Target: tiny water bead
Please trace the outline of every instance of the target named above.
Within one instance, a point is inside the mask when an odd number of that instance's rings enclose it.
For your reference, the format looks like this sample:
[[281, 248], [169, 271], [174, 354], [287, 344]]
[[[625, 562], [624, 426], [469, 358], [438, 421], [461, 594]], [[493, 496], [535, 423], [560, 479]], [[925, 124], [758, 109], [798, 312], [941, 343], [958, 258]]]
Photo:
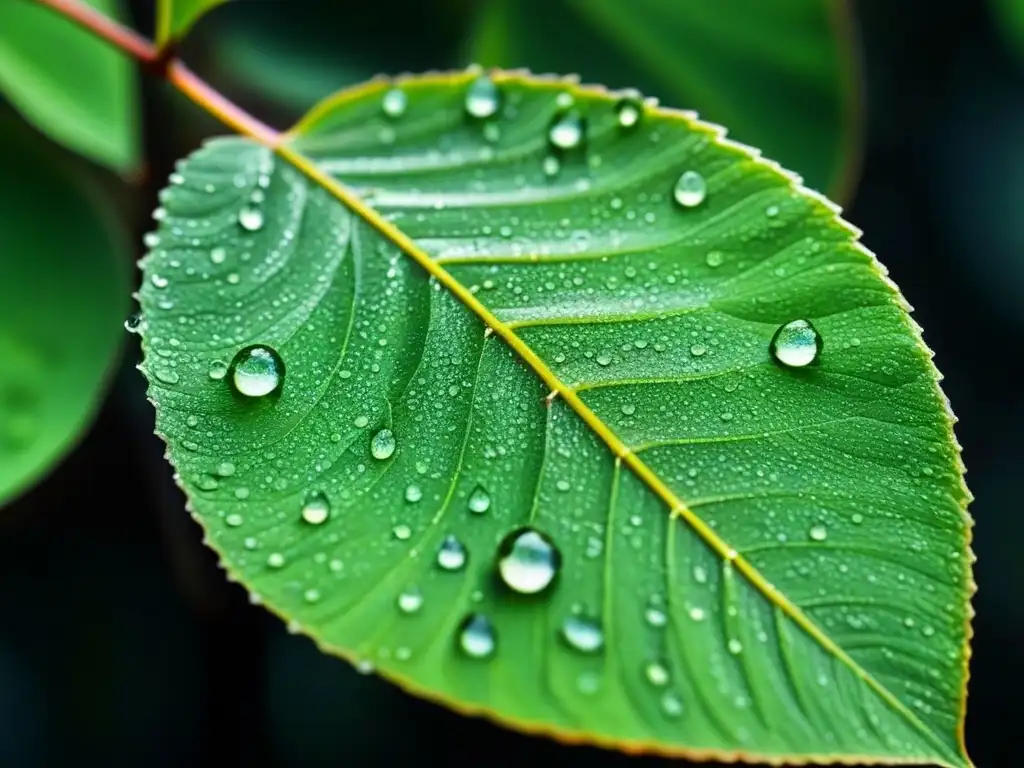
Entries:
[[407, 94], [399, 88], [393, 88], [385, 93], [382, 102], [382, 109], [387, 117], [396, 118], [404, 114], [407, 106], [408, 100]]
[[788, 367], [804, 367], [814, 363], [817, 359], [822, 345], [820, 335], [811, 323], [804, 319], [798, 319], [780, 326], [775, 333], [770, 344], [771, 353], [775, 360]]
[[208, 371], [209, 378], [216, 381], [224, 379], [227, 373], [229, 367], [227, 363], [221, 360], [215, 360], [210, 363]]
[[686, 208], [690, 208], [698, 206], [705, 200], [707, 188], [705, 179], [699, 172], [688, 170], [681, 174], [674, 188], [674, 198], [678, 204]]
[[644, 673], [647, 680], [653, 685], [657, 687], [663, 687], [669, 682], [669, 671], [664, 665], [658, 662], [649, 662], [644, 669]]
[[483, 514], [487, 512], [491, 505], [491, 498], [488, 492], [483, 486], [477, 485], [470, 495], [468, 501], [468, 507], [470, 511], [476, 514]]
[[562, 635], [568, 645], [576, 650], [586, 653], [591, 653], [599, 650], [603, 645], [604, 640], [602, 628], [598, 622], [589, 618], [578, 616], [568, 616], [562, 624]]
[[410, 485], [406, 488], [404, 496], [407, 502], [412, 503], [418, 502], [422, 499], [423, 495], [422, 491], [418, 485]]
[[258, 398], [269, 395], [280, 389], [284, 378], [284, 363], [275, 350], [263, 345], [254, 345], [242, 349], [235, 356], [231, 364], [233, 385], [237, 392], [247, 397]]
[[463, 544], [453, 535], [450, 534], [445, 536], [438, 550], [437, 557], [437, 562], [438, 566], [447, 571], [456, 571], [461, 569], [465, 564], [467, 560], [467, 553]]
[[559, 150], [570, 150], [578, 147], [584, 142], [586, 130], [586, 121], [578, 111], [571, 110], [556, 116], [549, 127], [548, 136], [550, 143]]
[[497, 556], [497, 570], [504, 584], [514, 591], [523, 594], [536, 594], [543, 591], [553, 582], [561, 567], [561, 554], [549, 537], [534, 528], [522, 528], [508, 534], [499, 546]]
[[380, 430], [371, 438], [370, 447], [371, 453], [373, 457], [379, 460], [386, 460], [392, 456], [396, 448], [396, 440], [393, 433], [390, 429], [385, 428]]
[[494, 116], [498, 111], [500, 104], [500, 91], [494, 82], [487, 75], [480, 75], [470, 86], [466, 94], [465, 103], [466, 113], [475, 118], [484, 119]]
[[424, 599], [422, 592], [416, 587], [410, 587], [398, 595], [397, 604], [400, 611], [405, 614], [412, 614], [417, 612], [423, 607]]
[[474, 613], [466, 617], [461, 624], [458, 633], [458, 647], [468, 656], [475, 659], [484, 659], [490, 657], [495, 652], [497, 641], [495, 630], [490, 620], [482, 614]]
[[319, 525], [325, 522], [328, 518], [330, 514], [330, 504], [325, 494], [318, 491], [309, 494], [304, 501], [301, 511], [301, 516], [304, 521], [311, 525]]
[[124, 326], [129, 333], [140, 333], [143, 323], [143, 319], [141, 313], [138, 312], [133, 314], [125, 321]]
[[616, 106], [616, 113], [619, 126], [624, 129], [629, 129], [634, 127], [640, 122], [643, 112], [643, 102], [640, 94], [629, 94], [620, 100]]
[[813, 525], [809, 532], [809, 537], [815, 541], [824, 541], [828, 535], [827, 528], [821, 524]]
[[238, 218], [239, 225], [248, 232], [255, 232], [262, 228], [264, 221], [263, 213], [260, 209], [250, 206], [246, 206], [239, 211]]

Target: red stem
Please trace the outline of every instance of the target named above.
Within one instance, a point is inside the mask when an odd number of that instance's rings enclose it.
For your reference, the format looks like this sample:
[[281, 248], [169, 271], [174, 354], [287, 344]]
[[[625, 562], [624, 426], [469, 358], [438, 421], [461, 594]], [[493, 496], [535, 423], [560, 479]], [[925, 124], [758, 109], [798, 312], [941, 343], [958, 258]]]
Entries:
[[108, 42], [137, 60], [149, 71], [164, 78], [192, 100], [230, 128], [272, 148], [281, 143], [282, 135], [240, 108], [192, 72], [177, 58], [167, 58], [151, 41], [103, 14], [80, 0], [34, 0], [39, 4], [47, 7]]

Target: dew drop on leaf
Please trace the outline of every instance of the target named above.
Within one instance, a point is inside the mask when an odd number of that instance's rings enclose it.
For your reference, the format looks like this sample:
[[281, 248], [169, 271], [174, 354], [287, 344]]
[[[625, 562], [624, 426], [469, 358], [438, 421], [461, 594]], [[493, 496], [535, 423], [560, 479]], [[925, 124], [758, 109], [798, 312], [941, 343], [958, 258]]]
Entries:
[[411, 503], [415, 503], [421, 500], [423, 495], [421, 488], [414, 484], [407, 487], [404, 495], [407, 502]]
[[547, 155], [542, 162], [542, 168], [545, 175], [549, 177], [554, 177], [559, 173], [561, 165], [557, 157], [553, 155]]
[[231, 462], [225, 461], [218, 464], [216, 471], [217, 474], [222, 477], [231, 477], [235, 472], [235, 465]]
[[474, 118], [483, 119], [491, 117], [497, 113], [500, 105], [500, 93], [495, 83], [487, 75], [481, 75], [470, 85], [465, 98], [465, 108], [467, 113]]
[[409, 539], [412, 533], [411, 529], [408, 525], [402, 524], [398, 524], [393, 527], [392, 532], [396, 539], [404, 541]]
[[561, 566], [561, 554], [552, 541], [544, 534], [532, 528], [522, 528], [508, 534], [499, 546], [497, 556], [497, 569], [502, 580], [510, 589], [522, 594], [536, 594], [546, 589], [555, 579]]
[[468, 500], [468, 507], [471, 512], [478, 514], [483, 514], [489, 510], [491, 503], [491, 496], [483, 486], [477, 485], [472, 492]]
[[579, 147], [585, 139], [586, 121], [577, 111], [573, 110], [555, 116], [549, 128], [548, 137], [551, 144], [559, 150], [569, 150]]
[[385, 460], [392, 456], [396, 447], [396, 440], [391, 430], [386, 428], [380, 430], [372, 437], [370, 445], [371, 453], [373, 457], [379, 460]]
[[397, 601], [398, 608], [404, 614], [412, 614], [417, 612], [422, 608], [424, 601], [422, 592], [416, 587], [409, 587], [399, 594]]
[[264, 217], [262, 211], [258, 208], [251, 206], [245, 206], [239, 211], [238, 218], [239, 225], [247, 231], [252, 232], [260, 230], [264, 223]]
[[819, 524], [814, 526], [810, 529], [809, 534], [810, 538], [815, 541], [824, 541], [827, 537], [827, 528], [823, 525]]
[[662, 664], [658, 662], [649, 662], [644, 669], [644, 673], [647, 680], [653, 685], [657, 687], [662, 687], [668, 683], [669, 677], [669, 673], [666, 667]]
[[477, 612], [466, 617], [461, 624], [458, 633], [458, 646], [467, 656], [477, 659], [482, 659], [490, 657], [496, 649], [497, 638], [493, 625], [487, 617]]
[[408, 98], [405, 92], [397, 88], [393, 88], [385, 93], [382, 102], [382, 108], [387, 117], [396, 118], [404, 114], [407, 106]]
[[674, 197], [677, 203], [686, 208], [698, 207], [706, 198], [706, 181], [700, 173], [692, 170], [687, 170], [681, 174], [674, 188]]
[[663, 712], [670, 717], [678, 717], [683, 712], [683, 705], [681, 699], [674, 692], [666, 691], [661, 698], [661, 707]]
[[328, 499], [325, 494], [319, 491], [315, 491], [307, 495], [301, 510], [301, 516], [304, 521], [311, 525], [319, 525], [323, 523], [328, 519], [330, 512], [330, 504]]
[[210, 252], [210, 258], [213, 264], [222, 264], [226, 259], [227, 251], [222, 247], [215, 247]]
[[630, 129], [636, 126], [640, 122], [643, 112], [643, 101], [639, 94], [630, 94], [620, 100], [616, 106], [616, 113], [619, 126], [625, 129]]
[[221, 360], [215, 360], [210, 363], [210, 366], [207, 372], [211, 380], [221, 380], [225, 378], [228, 370], [228, 364]]
[[279, 355], [272, 348], [262, 345], [255, 345], [241, 349], [235, 356], [231, 365], [233, 386], [237, 392], [247, 397], [257, 398], [266, 396], [280, 389], [284, 376], [284, 365]]
[[283, 554], [275, 552], [268, 555], [267, 562], [268, 567], [278, 569], [284, 566], [285, 562], [285, 558]]
[[137, 312], [133, 314], [125, 321], [124, 326], [129, 333], [139, 333], [142, 327], [142, 314]]
[[821, 338], [817, 331], [809, 321], [802, 319], [798, 319], [785, 324], [778, 328], [771, 341], [770, 348], [773, 358], [787, 367], [803, 367], [814, 363], [818, 356], [821, 345]]
[[706, 254], [705, 259], [707, 266], [714, 268], [721, 266], [725, 260], [725, 256], [723, 252], [719, 250], [711, 250]]
[[576, 650], [586, 653], [591, 653], [600, 649], [603, 645], [604, 640], [602, 628], [598, 622], [590, 618], [579, 616], [568, 616], [562, 624], [562, 636], [569, 645]]
[[443, 569], [447, 571], [456, 571], [461, 569], [465, 565], [467, 558], [467, 553], [463, 544], [453, 535], [450, 534], [445, 536], [438, 550], [437, 557], [437, 564]]

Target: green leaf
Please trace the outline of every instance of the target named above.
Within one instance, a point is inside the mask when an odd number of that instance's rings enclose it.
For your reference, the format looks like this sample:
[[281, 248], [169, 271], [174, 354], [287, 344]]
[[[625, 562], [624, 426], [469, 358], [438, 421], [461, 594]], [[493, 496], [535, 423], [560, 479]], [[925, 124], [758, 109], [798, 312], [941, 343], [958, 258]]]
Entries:
[[161, 48], [179, 41], [187, 35], [193, 25], [206, 13], [218, 6], [224, 4], [228, 0], [158, 0], [157, 17], [156, 44]]
[[[122, 53], [52, 10], [34, 2], [0, 2], [0, 91], [29, 121], [51, 138], [89, 158], [123, 173], [136, 169], [140, 160], [136, 74], [131, 63]], [[112, 16], [119, 6], [116, 0], [87, 0], [88, 4]]]
[[840, 1], [808, 2], [804, 0], [734, 0], [730, 2], [681, 2], [674, 0], [490, 0], [484, 4], [467, 59], [486, 66], [527, 67], [536, 72], [579, 72], [585, 82], [599, 82], [611, 87], [636, 87], [668, 103], [699, 111], [702, 117], [728, 126], [732, 138], [763, 150], [765, 154], [802, 175], [807, 185], [841, 200], [852, 193], [861, 137], [861, 117], [858, 97], [859, 73], [854, 67], [848, 10]]
[[94, 188], [87, 192], [69, 172], [66, 159], [59, 165], [45, 155], [8, 120], [0, 123], [0, 196], [4, 203], [0, 210], [0, 344], [0, 496], [1, 505], [28, 487], [65, 455], [89, 425], [103, 395], [108, 376], [119, 355], [128, 293], [127, 246], [110, 225], [109, 212], [99, 205]]
[[996, 25], [1008, 46], [1018, 55], [1024, 54], [1024, 0], [990, 0], [989, 7], [996, 21]]
[[161, 200], [159, 244], [143, 261], [144, 363], [159, 424], [192, 509], [233, 577], [328, 652], [359, 660], [417, 693], [525, 730], [625, 749], [728, 759], [897, 761], [968, 765], [961, 741], [971, 594], [968, 496], [938, 376], [896, 289], [829, 203], [686, 113], [652, 108], [560, 80], [474, 71], [370, 83], [324, 102], [290, 133], [277, 155], [245, 139], [216, 139], [187, 159]]

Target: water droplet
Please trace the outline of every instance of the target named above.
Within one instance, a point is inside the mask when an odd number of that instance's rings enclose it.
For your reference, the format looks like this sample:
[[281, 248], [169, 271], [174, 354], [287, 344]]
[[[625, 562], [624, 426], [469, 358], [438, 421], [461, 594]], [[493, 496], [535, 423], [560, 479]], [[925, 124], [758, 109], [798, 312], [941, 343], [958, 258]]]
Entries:
[[691, 607], [688, 612], [689, 617], [694, 621], [701, 621], [705, 618], [706, 614], [703, 608], [697, 607]]
[[417, 612], [422, 608], [424, 601], [422, 593], [417, 587], [411, 587], [401, 592], [397, 599], [397, 604], [400, 611], [405, 614], [412, 614]]
[[233, 513], [227, 515], [225, 519], [226, 524], [231, 527], [236, 527], [241, 526], [244, 521], [243, 516], [237, 513]]
[[284, 376], [284, 365], [279, 355], [271, 348], [261, 345], [254, 345], [240, 350], [235, 356], [231, 364], [233, 385], [236, 391], [244, 396], [257, 398], [268, 395], [280, 389]]
[[166, 278], [157, 274], [153, 274], [151, 277], [151, 282], [154, 287], [161, 289], [166, 288], [169, 284], [169, 280]]
[[549, 177], [554, 177], [560, 172], [560, 162], [556, 156], [548, 155], [542, 160], [542, 168], [545, 175]]
[[458, 644], [461, 650], [471, 658], [480, 659], [490, 657], [494, 653], [496, 646], [496, 634], [493, 626], [489, 619], [481, 614], [475, 613], [466, 617], [461, 624], [458, 635]]
[[738, 655], [742, 652], [743, 648], [742, 642], [735, 638], [733, 638], [728, 640], [727, 647], [729, 652], [734, 655]]
[[461, 542], [453, 535], [445, 535], [437, 554], [437, 564], [443, 569], [449, 571], [456, 571], [460, 569], [465, 565], [467, 558], [467, 553], [465, 548]]
[[267, 566], [276, 569], [283, 567], [285, 563], [285, 558], [283, 554], [276, 552], [269, 554], [267, 561]]
[[228, 364], [221, 360], [215, 360], [210, 363], [210, 366], [207, 372], [211, 380], [221, 380], [225, 378], [228, 370]]
[[384, 112], [388, 117], [395, 118], [400, 117], [405, 111], [407, 106], [408, 100], [407, 94], [399, 88], [392, 88], [384, 94], [382, 102], [382, 108]]
[[360, 415], [355, 418], [353, 422], [354, 426], [361, 429], [366, 427], [368, 425], [369, 421], [368, 417], [364, 415]]
[[707, 349], [704, 345], [700, 344], [693, 344], [690, 348], [691, 354], [696, 357], [702, 356], [706, 353]]
[[562, 624], [562, 634], [565, 640], [572, 648], [585, 653], [591, 653], [600, 649], [603, 645], [604, 638], [600, 624], [595, 620], [579, 616], [568, 616]]
[[664, 627], [667, 623], [667, 615], [659, 606], [650, 605], [645, 609], [644, 616], [647, 623], [653, 627]]
[[222, 477], [231, 477], [235, 472], [235, 465], [227, 460], [219, 464], [216, 469], [217, 474]]
[[262, 228], [264, 221], [264, 217], [262, 211], [258, 208], [250, 206], [245, 206], [239, 212], [238, 217], [238, 221], [241, 227], [247, 231], [254, 232]]
[[782, 325], [775, 333], [770, 344], [771, 353], [776, 360], [787, 367], [803, 367], [814, 363], [818, 356], [821, 345], [821, 337], [808, 320], [798, 319]]
[[468, 506], [470, 511], [477, 514], [483, 514], [489, 510], [491, 503], [491, 498], [487, 490], [480, 485], [477, 485], [471, 494], [468, 500]]
[[323, 523], [328, 519], [330, 512], [330, 504], [325, 494], [318, 491], [309, 494], [306, 498], [302, 507], [301, 512], [302, 519], [307, 523], [313, 525], [319, 525]]
[[823, 525], [819, 524], [814, 526], [810, 529], [809, 534], [810, 538], [815, 541], [824, 541], [827, 537], [827, 528]]
[[674, 717], [678, 717], [683, 712], [683, 705], [681, 700], [675, 692], [667, 691], [661, 696], [661, 706], [662, 710], [667, 716]]
[[221, 247], [214, 247], [210, 253], [210, 259], [215, 264], [222, 264], [226, 259], [227, 253], [225, 248]]
[[398, 524], [393, 527], [392, 531], [395, 538], [403, 541], [409, 539], [412, 533], [411, 529], [408, 525]]
[[142, 314], [137, 312], [133, 314], [125, 321], [124, 326], [127, 331], [131, 333], [139, 333], [143, 323]]
[[620, 100], [616, 106], [616, 112], [619, 125], [626, 130], [634, 127], [639, 123], [643, 113], [643, 101], [639, 94], [630, 94]]
[[688, 208], [696, 207], [704, 201], [706, 196], [706, 182], [703, 176], [696, 171], [688, 170], [681, 174], [674, 188], [674, 198], [679, 205]]
[[493, 81], [486, 75], [481, 75], [470, 85], [465, 98], [465, 108], [467, 113], [474, 118], [483, 119], [491, 117], [497, 113], [500, 105], [500, 91]]
[[419, 486], [415, 485], [409, 485], [405, 491], [405, 498], [407, 502], [412, 503], [418, 502], [422, 499], [423, 493]]
[[596, 358], [596, 362], [603, 367], [605, 367], [611, 364], [612, 360], [611, 356], [607, 354], [599, 354]]
[[511, 589], [522, 594], [536, 594], [547, 588], [558, 574], [561, 563], [561, 556], [554, 544], [546, 535], [532, 528], [522, 528], [508, 534], [499, 546], [497, 556], [497, 568], [503, 582]]
[[859, 525], [863, 523], [864, 519], [863, 515], [859, 513], [854, 513], [851, 518], [851, 520], [854, 524]]
[[155, 376], [161, 381], [168, 384], [176, 384], [179, 380], [179, 376], [177, 372], [172, 369], [159, 368], [155, 370]]
[[555, 117], [549, 128], [548, 137], [551, 144], [559, 150], [569, 150], [580, 146], [584, 141], [586, 129], [586, 121], [576, 110], [570, 110]]
[[386, 428], [380, 430], [372, 437], [370, 445], [371, 453], [373, 457], [379, 460], [385, 460], [392, 456], [396, 447], [396, 440], [391, 430]]
[[636, 409], [635, 405], [627, 403], [621, 406], [621, 412], [625, 415], [633, 415]]
[[600, 678], [597, 673], [589, 671], [580, 673], [577, 679], [577, 687], [580, 692], [587, 695], [592, 695], [598, 691], [600, 687]]
[[653, 686], [661, 687], [667, 684], [669, 680], [669, 671], [664, 665], [658, 662], [649, 662], [645, 667], [644, 672], [647, 679]]
[[722, 251], [716, 250], [712, 250], [707, 253], [705, 257], [706, 265], [712, 268], [716, 268], [722, 265], [725, 260], [725, 255]]

